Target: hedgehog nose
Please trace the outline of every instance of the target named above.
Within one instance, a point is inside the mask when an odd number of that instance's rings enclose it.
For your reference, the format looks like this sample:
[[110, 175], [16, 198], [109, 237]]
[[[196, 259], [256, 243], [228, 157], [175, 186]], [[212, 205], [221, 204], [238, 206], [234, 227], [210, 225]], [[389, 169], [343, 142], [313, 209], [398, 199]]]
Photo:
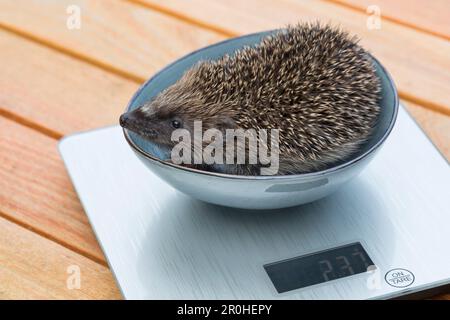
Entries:
[[136, 127], [136, 125], [139, 121], [139, 117], [140, 119], [138, 112], [135, 111], [137, 110], [132, 110], [121, 115], [119, 121], [120, 126], [125, 127], [123, 128], [131, 129], [134, 127]]

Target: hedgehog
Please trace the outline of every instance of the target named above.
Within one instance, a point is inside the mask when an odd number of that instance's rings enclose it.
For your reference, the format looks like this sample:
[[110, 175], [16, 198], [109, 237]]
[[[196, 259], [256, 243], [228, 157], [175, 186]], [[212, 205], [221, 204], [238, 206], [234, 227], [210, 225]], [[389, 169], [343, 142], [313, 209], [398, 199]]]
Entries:
[[[177, 143], [170, 138], [174, 130], [182, 128], [193, 134], [194, 121], [202, 121], [202, 131], [212, 128], [224, 133], [228, 129], [279, 130], [279, 165], [277, 174], [282, 175], [307, 173], [323, 170], [335, 164], [350, 159], [370, 137], [378, 120], [381, 85], [370, 54], [358, 44], [358, 38], [339, 28], [318, 23], [305, 23], [286, 27], [263, 37], [257, 45], [243, 47], [230, 55], [226, 55], [214, 60], [202, 60], [190, 68], [173, 84], [134, 110], [120, 116], [120, 125], [168, 151]], [[249, 163], [247, 157], [244, 163], [235, 162], [218, 165], [202, 163], [185, 165], [202, 170], [222, 172], [239, 175], [258, 175], [263, 163]]]

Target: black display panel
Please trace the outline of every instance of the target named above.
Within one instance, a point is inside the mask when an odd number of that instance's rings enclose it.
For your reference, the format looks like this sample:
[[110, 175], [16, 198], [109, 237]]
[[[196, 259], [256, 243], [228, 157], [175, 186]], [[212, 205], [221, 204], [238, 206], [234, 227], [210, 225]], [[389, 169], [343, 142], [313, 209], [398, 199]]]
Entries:
[[325, 282], [357, 274], [366, 272], [369, 266], [375, 265], [360, 243], [353, 243], [351, 244], [322, 251], [263, 265], [278, 293], [282, 293], [293, 290]]

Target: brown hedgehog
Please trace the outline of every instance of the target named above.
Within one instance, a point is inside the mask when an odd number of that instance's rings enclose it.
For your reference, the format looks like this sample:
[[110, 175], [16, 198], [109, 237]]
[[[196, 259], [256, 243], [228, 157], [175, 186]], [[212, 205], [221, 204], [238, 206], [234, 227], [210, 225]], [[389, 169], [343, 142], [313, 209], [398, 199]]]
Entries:
[[[246, 47], [214, 61], [201, 61], [186, 72], [177, 82], [137, 109], [121, 116], [120, 125], [163, 147], [173, 147], [177, 142], [171, 141], [172, 130], [183, 127], [192, 133], [194, 120], [202, 121], [204, 131], [210, 128], [215, 128], [223, 132], [227, 129], [279, 129], [279, 175], [295, 174], [322, 170], [335, 163], [349, 158], [371, 134], [376, 123], [379, 112], [380, 82], [369, 54], [357, 44], [358, 40], [339, 29], [314, 23], [291, 26], [267, 36], [258, 45]], [[221, 166], [198, 164], [193, 167], [205, 170], [219, 170], [230, 174], [257, 175], [262, 164], [246, 164], [228, 164]]]

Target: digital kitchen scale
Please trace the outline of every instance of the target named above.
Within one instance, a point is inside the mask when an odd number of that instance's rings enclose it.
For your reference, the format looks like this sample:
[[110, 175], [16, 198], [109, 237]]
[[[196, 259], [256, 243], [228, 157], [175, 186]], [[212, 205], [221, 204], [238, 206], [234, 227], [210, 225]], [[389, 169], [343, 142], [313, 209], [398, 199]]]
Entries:
[[404, 109], [400, 108], [397, 122], [391, 135], [374, 159], [360, 175], [331, 196], [313, 203], [288, 209], [265, 211], [238, 210], [204, 203], [181, 194], [152, 173], [141, 163], [127, 144], [120, 127], [110, 127], [65, 137], [60, 144], [61, 153], [79, 196], [125, 299], [361, 299], [411, 297], [418, 293], [433, 294], [450, 290], [450, 172], [448, 163], [432, 144]]

